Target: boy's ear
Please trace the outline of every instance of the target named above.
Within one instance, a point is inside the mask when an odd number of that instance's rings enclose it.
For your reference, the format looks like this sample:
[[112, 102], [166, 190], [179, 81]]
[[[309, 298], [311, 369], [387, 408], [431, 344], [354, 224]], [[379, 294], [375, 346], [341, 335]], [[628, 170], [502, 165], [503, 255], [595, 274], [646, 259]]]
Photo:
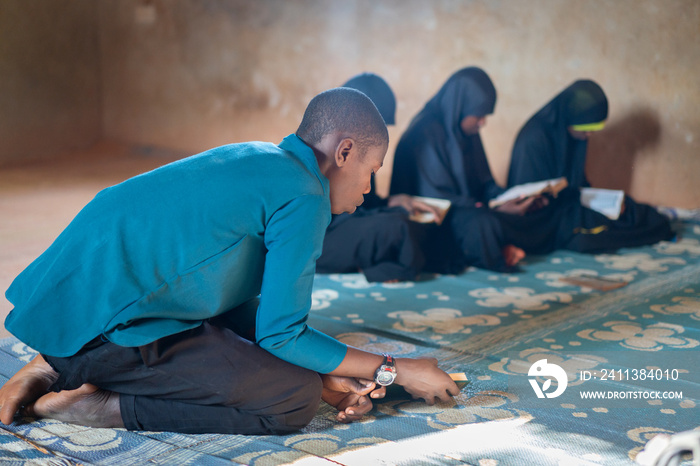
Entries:
[[343, 138], [338, 144], [336, 148], [335, 155], [335, 162], [338, 167], [344, 166], [347, 162], [350, 156], [355, 150], [356, 145], [353, 139], [349, 138]]

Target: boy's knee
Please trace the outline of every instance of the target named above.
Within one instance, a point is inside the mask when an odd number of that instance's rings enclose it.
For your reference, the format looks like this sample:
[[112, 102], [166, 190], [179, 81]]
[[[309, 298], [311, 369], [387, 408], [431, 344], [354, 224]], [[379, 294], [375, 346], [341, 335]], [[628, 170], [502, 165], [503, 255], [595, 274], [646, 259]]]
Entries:
[[293, 429], [298, 430], [308, 425], [316, 414], [321, 400], [322, 388], [322, 380], [318, 373], [311, 371], [306, 371], [304, 383], [305, 389], [299, 391], [298, 396], [297, 409], [289, 413], [287, 417], [287, 422]]
[[280, 418], [278, 423], [274, 428], [274, 433], [283, 434], [296, 431], [301, 429], [309, 424], [316, 414], [321, 400], [322, 388], [322, 380], [318, 373], [309, 370], [305, 370], [298, 376], [302, 378], [299, 381], [300, 389], [290, 397], [288, 409]]

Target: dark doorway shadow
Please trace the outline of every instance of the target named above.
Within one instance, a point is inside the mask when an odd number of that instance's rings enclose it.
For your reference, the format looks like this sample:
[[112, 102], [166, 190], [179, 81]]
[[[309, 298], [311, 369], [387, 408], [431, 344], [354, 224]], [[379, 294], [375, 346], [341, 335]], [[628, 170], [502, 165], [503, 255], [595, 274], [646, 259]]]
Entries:
[[660, 139], [662, 130], [658, 114], [655, 110], [643, 106], [632, 110], [617, 121], [608, 125], [601, 131], [592, 135], [589, 140], [586, 168], [587, 177], [594, 187], [620, 189], [629, 192], [631, 185], [635, 162], [643, 150], [657, 146]]

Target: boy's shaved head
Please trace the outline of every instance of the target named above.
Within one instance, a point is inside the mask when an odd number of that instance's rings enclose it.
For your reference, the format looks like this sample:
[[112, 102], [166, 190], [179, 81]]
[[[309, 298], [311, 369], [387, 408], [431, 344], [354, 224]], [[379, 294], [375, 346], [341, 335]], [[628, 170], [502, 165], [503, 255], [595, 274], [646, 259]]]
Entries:
[[388, 132], [383, 119], [373, 102], [363, 93], [354, 89], [340, 87], [328, 90], [319, 94], [312, 99], [307, 107], [300, 125], [295, 134], [309, 145], [317, 145], [326, 135], [337, 133], [342, 137], [347, 137], [355, 140], [363, 152], [369, 147], [373, 146], [388, 145]]

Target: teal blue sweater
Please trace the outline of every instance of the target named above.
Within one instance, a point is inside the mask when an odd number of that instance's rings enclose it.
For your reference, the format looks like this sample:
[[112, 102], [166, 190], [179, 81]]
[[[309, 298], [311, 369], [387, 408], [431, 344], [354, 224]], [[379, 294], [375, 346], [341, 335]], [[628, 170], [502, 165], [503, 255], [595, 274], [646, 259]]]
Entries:
[[70, 356], [98, 335], [119, 345], [134, 347], [198, 326], [204, 320], [236, 308], [260, 295], [256, 324], [256, 342], [271, 353], [294, 364], [324, 373], [334, 370], [345, 356], [347, 346], [307, 326], [316, 260], [321, 252], [323, 236], [331, 217], [328, 180], [321, 174], [313, 151], [293, 134], [278, 145], [256, 142], [223, 146], [164, 166], [99, 192], [61, 233], [54, 243], [16, 278], [5, 294], [14, 307], [5, 322], [6, 328], [26, 344], [47, 356]]

